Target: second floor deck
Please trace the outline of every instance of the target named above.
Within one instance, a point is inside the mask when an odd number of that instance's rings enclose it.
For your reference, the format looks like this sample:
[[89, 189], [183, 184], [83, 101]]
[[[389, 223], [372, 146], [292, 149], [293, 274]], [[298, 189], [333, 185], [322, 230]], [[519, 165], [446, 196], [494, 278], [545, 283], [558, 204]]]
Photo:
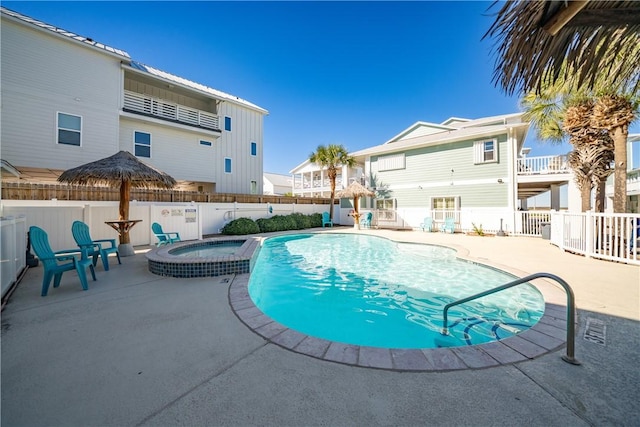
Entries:
[[139, 93], [125, 90], [124, 93], [124, 111], [156, 118], [169, 121], [180, 124], [184, 124], [198, 127], [213, 131], [220, 132], [219, 123], [219, 117], [214, 114], [164, 100]]

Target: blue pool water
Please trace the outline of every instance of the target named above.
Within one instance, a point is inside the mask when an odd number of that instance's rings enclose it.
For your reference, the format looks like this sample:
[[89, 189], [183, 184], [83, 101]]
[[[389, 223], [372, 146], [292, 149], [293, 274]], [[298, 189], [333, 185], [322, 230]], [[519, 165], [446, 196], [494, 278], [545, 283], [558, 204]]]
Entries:
[[523, 285], [449, 309], [450, 336], [442, 336], [442, 310], [446, 304], [514, 280], [512, 275], [487, 267], [456, 259], [454, 250], [430, 245], [400, 244], [380, 237], [354, 234], [298, 234], [265, 239], [256, 261], [249, 283], [249, 295], [257, 307], [279, 323], [307, 335], [348, 344], [387, 348], [430, 348], [479, 344], [511, 336], [534, 325], [544, 314], [544, 300], [535, 286]]
[[211, 244], [196, 246], [189, 246], [173, 250], [170, 251], [171, 255], [186, 257], [213, 257], [233, 254], [245, 243], [242, 241], [238, 242], [234, 241], [228, 242], [216, 242], [216, 244]]

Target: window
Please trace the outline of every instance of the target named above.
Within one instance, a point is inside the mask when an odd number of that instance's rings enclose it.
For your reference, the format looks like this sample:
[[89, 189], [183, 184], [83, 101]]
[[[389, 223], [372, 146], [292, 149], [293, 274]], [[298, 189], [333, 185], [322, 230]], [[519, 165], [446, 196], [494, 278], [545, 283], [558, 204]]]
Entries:
[[405, 169], [405, 153], [396, 154], [392, 155], [378, 157], [378, 171], [385, 171], [390, 170]]
[[225, 131], [231, 131], [231, 117], [225, 116], [224, 127], [225, 125]]
[[224, 169], [225, 173], [231, 173], [232, 171], [232, 159], [230, 158], [225, 158], [224, 161]]
[[395, 222], [397, 218], [396, 215], [396, 199], [378, 199], [374, 202], [376, 203], [377, 215], [379, 222]]
[[151, 158], [151, 134], [146, 132], [134, 131], [134, 154], [138, 157], [142, 157]]
[[252, 156], [256, 156], [257, 154], [257, 143], [255, 142], [251, 142], [250, 147], [250, 153]]
[[433, 197], [431, 200], [431, 207], [433, 211], [435, 221], [444, 221], [445, 218], [450, 217], [456, 217], [456, 222], [459, 222], [459, 218], [457, 218], [458, 212], [460, 208], [460, 196], [447, 196], [445, 197]]
[[200, 140], [200, 145], [207, 146], [212, 146], [212, 142], [203, 140]]
[[494, 138], [493, 140], [479, 141], [474, 143], [474, 163], [478, 164], [480, 163], [497, 162], [497, 142]]
[[81, 146], [82, 117], [58, 112], [57, 117], [57, 134], [58, 132], [57, 140], [58, 144]]
[[381, 209], [390, 210], [395, 209], [396, 199], [377, 199], [376, 202], [376, 209]]
[[250, 185], [251, 188], [250, 189], [251, 194], [257, 194], [257, 181], [253, 180], [251, 180]]

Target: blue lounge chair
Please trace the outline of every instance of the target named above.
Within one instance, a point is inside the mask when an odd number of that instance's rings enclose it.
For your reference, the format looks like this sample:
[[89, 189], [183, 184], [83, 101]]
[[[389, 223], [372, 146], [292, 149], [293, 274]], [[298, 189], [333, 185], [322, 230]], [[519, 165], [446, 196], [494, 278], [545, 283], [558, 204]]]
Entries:
[[181, 241], [180, 237], [178, 232], [163, 232], [162, 227], [159, 223], [154, 222], [152, 225], [152, 230], [156, 238], [158, 238], [157, 246], [161, 246], [166, 244], [170, 244], [176, 242]]
[[420, 224], [420, 227], [424, 233], [425, 230], [431, 232], [433, 228], [433, 221], [431, 217], [425, 217], [423, 223]]
[[361, 227], [366, 228], [371, 228], [372, 214], [372, 212], [368, 212], [362, 216], [360, 220], [360, 223]]
[[440, 230], [441, 232], [450, 233], [454, 233], [455, 229], [455, 219], [451, 217], [449, 218], [445, 218], [445, 222]]
[[63, 272], [73, 270], [77, 271], [83, 290], [87, 290], [88, 288], [86, 273], [86, 268], [90, 269], [94, 281], [96, 280], [95, 271], [91, 259], [88, 257], [86, 249], [74, 250], [65, 250], [54, 252], [50, 246], [47, 233], [42, 229], [35, 226], [31, 226], [29, 232], [31, 245], [34, 251], [42, 263], [44, 268], [44, 272], [41, 295], [46, 297], [52, 278], [54, 279], [54, 288], [59, 287]]
[[[121, 264], [121, 261], [117, 245], [115, 239], [108, 239], [92, 240], [90, 234], [88, 225], [81, 221], [75, 221], [72, 225], [72, 234], [76, 242], [81, 249], [86, 249], [88, 256], [93, 258], [93, 267], [97, 264], [98, 255], [102, 258], [103, 267], [105, 271], [109, 271], [108, 254], [115, 253], [119, 264]], [[106, 247], [102, 247], [104, 243]]]
[[333, 227], [333, 223], [330, 218], [329, 212], [323, 212], [322, 215], [322, 225], [323, 229], [326, 225]]

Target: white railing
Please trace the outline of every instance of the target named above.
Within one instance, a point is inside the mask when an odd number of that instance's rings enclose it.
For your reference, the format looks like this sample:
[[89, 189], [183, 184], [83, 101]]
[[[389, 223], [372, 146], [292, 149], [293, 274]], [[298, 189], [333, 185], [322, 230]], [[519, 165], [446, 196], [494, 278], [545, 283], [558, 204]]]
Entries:
[[518, 211], [516, 217], [516, 223], [514, 229], [514, 234], [526, 236], [545, 236], [545, 238], [549, 238], [546, 233], [551, 230], [547, 230], [543, 227], [550, 225], [551, 219], [551, 211]]
[[18, 277], [26, 266], [26, 244], [27, 234], [25, 217], [2, 217], [0, 220], [1, 225], [0, 240], [0, 263], [1, 291], [3, 299], [6, 293], [17, 280]]
[[195, 109], [138, 93], [129, 91], [124, 91], [124, 108], [133, 111], [154, 116], [165, 119], [216, 130], [219, 130], [219, 120], [218, 116], [207, 112]]
[[545, 156], [521, 158], [517, 160], [517, 167], [518, 175], [554, 174], [571, 172], [567, 164], [567, 155], [553, 155], [551, 156]]
[[552, 214], [551, 242], [557, 245], [560, 249], [590, 257], [632, 264], [640, 265], [640, 214], [591, 213], [593, 212], [579, 213], [556, 212]]

